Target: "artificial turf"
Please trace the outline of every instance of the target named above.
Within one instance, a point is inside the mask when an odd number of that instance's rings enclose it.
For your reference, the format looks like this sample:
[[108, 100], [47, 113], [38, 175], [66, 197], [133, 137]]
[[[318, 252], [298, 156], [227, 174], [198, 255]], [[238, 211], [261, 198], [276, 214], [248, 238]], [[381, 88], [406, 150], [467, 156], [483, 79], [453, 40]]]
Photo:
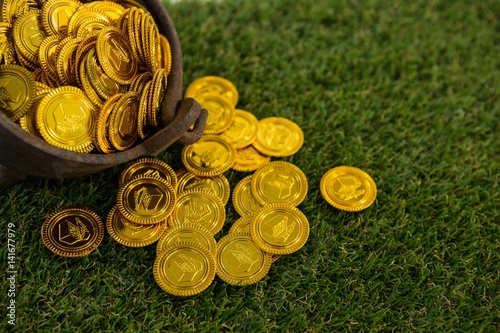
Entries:
[[[133, 250], [117, 244], [108, 234], [97, 250], [84, 258], [66, 259], [54, 255], [41, 243], [40, 228], [47, 215], [59, 208], [75, 206], [91, 209], [104, 219], [115, 202], [122, 165], [93, 175], [61, 181], [30, 178], [0, 193], [1, 266], [6, 267], [6, 224], [15, 223], [17, 249], [16, 329], [20, 332], [38, 331], [47, 332], [315, 332], [356, 331], [495, 332], [500, 330], [499, 245], [500, 197], [500, 3], [496, 1], [465, 0], [455, 1], [316, 0], [228, 1], [215, 2], [183, 1], [165, 4], [175, 24], [183, 48], [184, 86], [200, 76], [217, 75], [231, 80], [239, 90], [238, 108], [253, 112], [257, 117], [280, 116], [294, 120], [306, 134], [303, 148], [293, 156], [282, 159], [300, 166], [309, 179], [309, 193], [299, 208], [308, 218], [312, 230], [307, 245], [296, 253], [280, 258], [261, 282], [243, 287], [231, 286], [217, 278], [206, 291], [194, 297], [182, 298], [166, 294], [155, 283], [152, 272], [155, 245]], [[339, 165], [357, 166], [370, 173], [379, 187], [375, 205], [359, 213], [346, 213], [329, 206], [320, 196], [319, 181], [326, 170]], [[157, 156], [177, 168], [181, 168], [179, 144]], [[248, 174], [231, 171], [226, 174], [232, 185]], [[231, 203], [227, 209], [227, 225], [238, 217]], [[12, 328], [4, 315], [0, 323], [0, 331]], [[0, 302], [5, 310], [7, 283]]]

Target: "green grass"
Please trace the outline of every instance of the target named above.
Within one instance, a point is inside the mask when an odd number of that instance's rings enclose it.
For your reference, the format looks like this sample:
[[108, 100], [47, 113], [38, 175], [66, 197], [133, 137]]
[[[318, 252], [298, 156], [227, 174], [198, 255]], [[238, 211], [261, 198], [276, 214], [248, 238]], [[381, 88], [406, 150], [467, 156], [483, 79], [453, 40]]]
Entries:
[[[292, 119], [303, 128], [306, 143], [296, 155], [283, 159], [298, 165], [310, 179], [308, 197], [299, 207], [309, 219], [312, 231], [305, 248], [276, 262], [263, 280], [247, 287], [233, 287], [218, 279], [204, 292], [192, 298], [178, 298], [165, 293], [156, 285], [151, 271], [156, 247], [133, 249], [123, 247], [107, 235], [97, 251], [81, 259], [64, 259], [53, 254], [41, 243], [40, 228], [47, 215], [59, 208], [76, 205], [96, 211], [103, 219], [116, 200], [118, 176], [124, 165], [93, 175], [61, 181], [30, 178], [0, 194], [0, 207], [2, 243], [9, 222], [16, 223], [18, 277], [16, 298], [18, 331], [201, 332], [309, 332], [354, 331], [494, 332], [500, 330], [500, 229], [500, 58], [500, 6], [498, 1], [463, 0], [459, 1], [310, 0], [230, 1], [219, 3], [182, 2], [166, 6], [176, 26], [183, 50], [185, 86], [197, 77], [219, 74], [235, 83], [241, 96], [237, 107], [253, 112], [257, 117], [280, 116]], [[319, 180], [328, 169], [341, 165], [357, 166], [372, 175], [379, 189], [375, 204], [361, 213], [344, 213], [328, 205], [319, 194]], [[180, 146], [172, 147], [158, 157], [180, 168]], [[232, 186], [246, 174], [227, 172]], [[236, 219], [236, 212], [229, 204], [227, 224]], [[5, 317], [1, 318], [0, 331], [10, 328]], [[6, 263], [6, 248], [2, 245], [1, 256]], [[1, 304], [4, 310], [6, 297], [2, 295]]]

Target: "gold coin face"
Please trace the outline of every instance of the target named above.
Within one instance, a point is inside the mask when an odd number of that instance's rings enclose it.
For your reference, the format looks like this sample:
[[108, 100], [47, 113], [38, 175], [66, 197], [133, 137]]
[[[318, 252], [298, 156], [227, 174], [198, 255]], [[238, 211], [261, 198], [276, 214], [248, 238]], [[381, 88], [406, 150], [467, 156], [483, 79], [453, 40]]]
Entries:
[[42, 21], [43, 27], [45, 31], [48, 35], [66, 35], [68, 30], [68, 25], [71, 17], [77, 10], [82, 4], [78, 1], [74, 0], [50, 0], [45, 2], [42, 8]]
[[256, 246], [249, 235], [227, 235], [218, 242], [218, 248], [216, 258], [217, 275], [223, 280], [232, 285], [246, 285], [255, 283], [264, 277], [271, 267], [271, 256]]
[[237, 220], [234, 222], [229, 231], [229, 235], [250, 235], [250, 227], [251, 223], [255, 217], [253, 214], [248, 214], [241, 217]]
[[70, 150], [77, 151], [85, 150], [92, 146], [92, 135], [96, 119], [96, 110], [83, 91], [77, 88], [68, 86], [65, 86], [54, 89], [43, 98], [38, 107], [36, 122], [42, 136], [47, 142], [53, 145]]
[[171, 185], [161, 178], [157, 177], [152, 178], [150, 177], [139, 176], [125, 184], [119, 191], [117, 197], [117, 206], [120, 212], [126, 219], [139, 224], [155, 224], [164, 220], [169, 216], [173, 209], [176, 201], [176, 194], [174, 189]]
[[233, 205], [240, 216], [244, 216], [252, 213], [258, 210], [263, 207], [255, 197], [252, 192], [251, 186], [252, 174], [242, 179], [236, 186], [234, 190], [232, 199]]
[[151, 244], [157, 241], [163, 234], [167, 228], [167, 224], [166, 220], [160, 222], [160, 223], [148, 225], [135, 223], [128, 220], [122, 216], [115, 205], [108, 214], [106, 225], [108, 232], [113, 239], [124, 246], [133, 247], [143, 247]]
[[34, 64], [38, 64], [38, 54], [40, 45], [46, 36], [45, 32], [40, 27], [39, 17], [42, 11], [37, 10], [31, 10], [16, 19], [13, 28], [15, 43], [20, 54], [25, 58]]
[[341, 210], [353, 212], [360, 211], [372, 205], [375, 200], [377, 192], [376, 185], [372, 177], [362, 170], [354, 167], [346, 166], [340, 166], [329, 170], [323, 176], [320, 182], [320, 188], [322, 195], [329, 204]]
[[297, 124], [285, 118], [277, 117], [263, 118], [259, 122], [257, 137], [253, 144], [256, 149], [263, 154], [269, 156], [283, 157], [295, 154], [302, 146], [304, 142], [304, 134]]
[[109, 26], [101, 29], [98, 35], [96, 48], [99, 62], [103, 68], [104, 72], [113, 80], [121, 84], [129, 84], [132, 80], [137, 70], [137, 63], [127, 40], [127, 39], [120, 30], [114, 27]]
[[198, 224], [209, 231], [213, 236], [220, 231], [225, 221], [225, 209], [220, 199], [212, 194], [207, 192], [191, 191], [182, 192], [179, 196], [172, 214], [172, 222], [174, 226], [192, 223]]
[[252, 178], [251, 187], [252, 185], [252, 192], [256, 199], [263, 205], [273, 203], [288, 203], [297, 206], [304, 200], [307, 194], [308, 184], [305, 174], [297, 167], [289, 162], [279, 161], [275, 161], [267, 164], [255, 172]]
[[166, 292], [178, 296], [189, 296], [197, 294], [206, 289], [212, 282], [215, 277], [215, 259], [211, 252], [205, 248], [195, 243], [175, 243], [164, 250], [156, 257], [153, 268], [153, 274], [158, 285]]
[[116, 94], [125, 92], [125, 87], [119, 84], [107, 76], [104, 72], [102, 68], [98, 63], [97, 58], [95, 54], [95, 49], [91, 49], [88, 53], [86, 57], [86, 69], [88, 73], [89, 78], [92, 85], [99, 97], [106, 100]]
[[136, 92], [127, 92], [117, 101], [110, 116], [109, 121], [110, 121], [109, 126], [110, 131], [109, 136], [111, 142], [115, 148], [121, 151], [129, 148], [134, 144], [138, 137], [138, 130], [137, 132], [139, 105], [140, 95]]
[[235, 86], [228, 80], [221, 77], [215, 76], [205, 76], [207, 77], [202, 77], [195, 80], [188, 86], [185, 93], [185, 97], [191, 97], [197, 99], [201, 96], [207, 95], [210, 96], [219, 96], [225, 99], [233, 108], [236, 106], [238, 99], [238, 92]]
[[224, 175], [220, 175], [212, 177], [198, 177], [193, 174], [186, 172], [179, 178], [178, 193], [190, 190], [199, 191], [207, 191], [213, 194], [221, 199], [223, 205], [226, 205], [229, 199], [230, 195], [230, 187], [229, 183], [227, 179]]
[[218, 134], [223, 132], [232, 125], [235, 119], [235, 109], [223, 98], [217, 95], [204, 95], [196, 97], [201, 107], [208, 111], [208, 116], [204, 133], [207, 134]]
[[308, 221], [302, 212], [293, 206], [288, 204], [273, 204], [265, 207], [255, 213], [255, 219], [251, 222], [250, 231], [251, 236], [256, 245], [265, 252], [273, 254], [289, 254], [294, 252], [301, 248], [307, 241], [310, 230]]
[[249, 146], [244, 148], [236, 150], [236, 155], [235, 162], [232, 167], [233, 170], [245, 172], [254, 171], [258, 169], [271, 161], [271, 157], [263, 155], [252, 146]]
[[0, 65], [0, 109], [13, 120], [19, 119], [28, 112], [36, 96], [36, 85], [32, 75], [28, 70], [20, 66], [7, 64], [9, 65]]
[[112, 1], [96, 1], [94, 2], [90, 2], [89, 5], [93, 8], [103, 12], [108, 16], [114, 21], [119, 20], [122, 15], [125, 11], [125, 8], [119, 4]]
[[142, 158], [133, 163], [122, 172], [119, 183], [121, 187], [122, 186], [138, 176], [153, 177], [158, 177], [163, 179], [173, 186], [171, 187], [177, 188], [177, 176], [173, 169], [169, 165], [162, 161], [157, 159], [151, 158]]
[[221, 137], [223, 138], [238, 149], [246, 147], [252, 143], [256, 139], [258, 128], [258, 121], [256, 117], [249, 112], [243, 110], [235, 109], [235, 116], [233, 124], [228, 127], [222, 134], [221, 132]]
[[42, 239], [45, 245], [53, 252], [64, 257], [77, 257], [84, 256], [95, 250], [102, 240], [104, 235], [104, 227], [100, 218], [94, 212], [84, 209], [76, 208], [60, 209], [53, 213], [47, 218], [42, 226]]
[[217, 247], [217, 244], [213, 235], [199, 224], [189, 223], [188, 224], [176, 225], [166, 231], [160, 239], [157, 246], [157, 253], [158, 255], [169, 246], [173, 244], [185, 243], [188, 242], [195, 243], [207, 249], [215, 255]]
[[204, 136], [197, 142], [188, 146], [185, 146], [182, 152], [182, 160], [184, 165], [188, 171], [196, 175], [204, 177], [209, 177], [219, 175], [228, 170], [234, 163], [236, 151], [234, 147], [218, 136]]

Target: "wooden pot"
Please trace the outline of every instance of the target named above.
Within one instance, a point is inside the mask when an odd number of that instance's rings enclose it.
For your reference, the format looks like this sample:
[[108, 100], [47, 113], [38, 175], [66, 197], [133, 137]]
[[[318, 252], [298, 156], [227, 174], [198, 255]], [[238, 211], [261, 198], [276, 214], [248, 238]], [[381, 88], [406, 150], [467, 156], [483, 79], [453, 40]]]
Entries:
[[[170, 43], [172, 56], [172, 68], [168, 78], [168, 83], [161, 110], [161, 117], [163, 126], [141, 143], [126, 151], [107, 154], [95, 153], [88, 154], [73, 152], [50, 145], [42, 139], [24, 131], [20, 126], [9, 119], [4, 113], [0, 111], [0, 188], [26, 178], [28, 175], [47, 178], [62, 178], [73, 177], [93, 173], [137, 158], [144, 155], [155, 155], [164, 150], [176, 141], [182, 144], [191, 144], [200, 138], [204, 130], [207, 117], [207, 111], [201, 108], [195, 100], [190, 98], [182, 99], [182, 56], [179, 40], [174, 26], [170, 17], [159, 0], [141, 0], [151, 14], [158, 26], [160, 33], [166, 36]], [[194, 124], [193, 131], [188, 129]]]

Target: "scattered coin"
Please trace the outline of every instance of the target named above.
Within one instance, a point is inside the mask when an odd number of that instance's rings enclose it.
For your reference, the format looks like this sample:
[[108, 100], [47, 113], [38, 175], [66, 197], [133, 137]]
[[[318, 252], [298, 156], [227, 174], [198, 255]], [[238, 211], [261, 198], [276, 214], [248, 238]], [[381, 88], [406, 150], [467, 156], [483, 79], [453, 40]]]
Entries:
[[270, 156], [283, 157], [295, 154], [302, 146], [304, 142], [304, 136], [300, 127], [295, 123], [289, 119], [278, 117], [263, 118], [259, 122], [259, 127], [256, 140], [253, 142], [253, 146], [260, 152], [265, 155]]
[[233, 83], [226, 79], [221, 77], [215, 76], [206, 76], [197, 79], [190, 83], [185, 92], [185, 97], [191, 97], [197, 99], [201, 96], [206, 95], [215, 96], [219, 96], [223, 98], [228, 101], [233, 108], [237, 105], [239, 95], [237, 90]]

